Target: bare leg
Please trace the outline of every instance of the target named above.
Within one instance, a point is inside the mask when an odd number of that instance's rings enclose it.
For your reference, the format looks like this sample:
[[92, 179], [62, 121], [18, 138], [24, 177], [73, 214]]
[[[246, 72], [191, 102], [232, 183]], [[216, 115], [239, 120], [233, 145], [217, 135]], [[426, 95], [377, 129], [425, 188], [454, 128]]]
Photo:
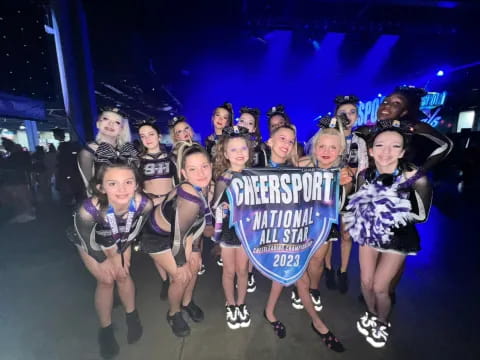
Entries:
[[234, 293], [235, 266], [235, 248], [228, 248], [224, 247], [221, 251], [221, 257], [223, 262], [222, 281], [225, 297], [227, 305], [236, 305], [234, 298], [235, 298]]
[[182, 301], [182, 305], [185, 306], [189, 305], [192, 300], [194, 290], [198, 276], [198, 268], [193, 269], [192, 267], [191, 271], [192, 273], [192, 277], [190, 281], [188, 282], [183, 295]]
[[113, 306], [113, 295], [114, 283], [113, 278], [111, 283], [97, 281], [97, 284], [95, 292], [95, 308], [99, 319], [100, 325], [103, 328], [109, 326], [111, 323], [111, 314]]
[[320, 280], [323, 273], [325, 257], [330, 248], [329, 242], [325, 244], [323, 244], [311, 259], [307, 269], [308, 269], [308, 274], [310, 281], [309, 287], [312, 289], [318, 289]]
[[395, 276], [392, 280], [390, 287], [390, 291], [389, 289], [390, 294], [395, 293], [396, 288], [398, 285], [403, 275], [405, 268], [406, 261], [405, 260], [402, 264], [402, 265], [399, 270]]
[[238, 284], [237, 293], [237, 304], [240, 305], [245, 303], [246, 293], [247, 293], [248, 271], [248, 256], [242, 246], [238, 248], [234, 249], [235, 255], [235, 267], [237, 278], [237, 286]]
[[109, 326], [111, 323], [111, 314], [113, 306], [113, 292], [115, 283], [113, 277], [102, 273], [98, 262], [83, 251], [79, 250], [80, 256], [89, 272], [96, 278], [97, 282], [94, 299], [95, 307], [99, 320], [100, 324], [102, 328]]
[[300, 280], [296, 283], [298, 294], [302, 301], [304, 308], [311, 318], [314, 326], [317, 330], [323, 334], [327, 333], [329, 330], [324, 323], [320, 318], [314, 307], [313, 303], [310, 296], [309, 288], [310, 280], [307, 272], [305, 272]]
[[181, 311], [181, 303], [185, 292], [186, 284], [178, 281], [174, 281], [171, 277], [170, 281], [170, 285], [168, 293], [169, 307], [170, 305], [169, 311], [169, 315], [172, 316], [176, 313]]
[[326, 255], [324, 260], [325, 262], [325, 267], [329, 270], [333, 269], [332, 268], [331, 260], [332, 256], [332, 249], [333, 245], [331, 241], [329, 242], [328, 243], [328, 247]]
[[382, 253], [375, 273], [373, 285], [377, 308], [377, 314], [380, 321], [386, 323], [391, 309], [391, 301], [389, 293], [391, 282], [402, 266], [405, 260], [405, 255], [390, 253]]
[[342, 273], [347, 271], [350, 256], [352, 247], [352, 240], [350, 235], [348, 231], [344, 231], [344, 227], [342, 222], [341, 241], [341, 266], [340, 270]]
[[375, 304], [375, 295], [373, 289], [374, 280], [374, 276], [376, 269], [379, 252], [371, 247], [364, 245], [359, 247], [359, 257], [361, 273], [361, 286], [362, 292], [368, 311], [375, 314], [376, 313]]
[[275, 281], [272, 281], [272, 284], [269, 296], [267, 302], [265, 310], [265, 313], [267, 318], [270, 322], [277, 321], [277, 319], [274, 313], [276, 305], [283, 289], [283, 285]]

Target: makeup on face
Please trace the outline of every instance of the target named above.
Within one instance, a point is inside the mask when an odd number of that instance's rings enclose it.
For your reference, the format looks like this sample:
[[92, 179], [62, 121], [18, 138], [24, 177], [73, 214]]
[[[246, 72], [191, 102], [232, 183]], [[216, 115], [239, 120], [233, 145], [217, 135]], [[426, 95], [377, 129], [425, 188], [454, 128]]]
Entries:
[[205, 154], [199, 152], [189, 155], [185, 160], [185, 165], [183, 169], [182, 168], [182, 173], [187, 181], [196, 186], [203, 188], [207, 187], [210, 183], [212, 175], [212, 168], [211, 164], [209, 160]]

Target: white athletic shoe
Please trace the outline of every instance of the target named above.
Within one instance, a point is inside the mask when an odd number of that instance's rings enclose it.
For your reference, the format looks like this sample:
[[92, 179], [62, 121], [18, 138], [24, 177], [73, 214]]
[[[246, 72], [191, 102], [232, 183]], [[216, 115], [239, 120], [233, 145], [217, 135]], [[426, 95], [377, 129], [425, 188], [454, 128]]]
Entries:
[[250, 312], [245, 304], [242, 304], [237, 306], [237, 317], [240, 324], [240, 327], [245, 328], [250, 326], [251, 320]]
[[377, 326], [372, 328], [369, 334], [366, 338], [367, 342], [375, 348], [381, 348], [385, 346], [387, 342], [391, 325], [389, 322], [389, 324], [385, 324], [379, 321], [377, 321]]
[[248, 275], [247, 292], [249, 293], [253, 293], [256, 289], [256, 283], [255, 278], [253, 272], [249, 272]]
[[226, 305], [226, 321], [229, 328], [233, 330], [240, 328], [241, 325], [238, 318], [238, 308], [234, 305]]
[[296, 287], [295, 286], [292, 290], [291, 295], [291, 304], [294, 309], [300, 310], [304, 308], [304, 307], [300, 298], [298, 294], [298, 291]]

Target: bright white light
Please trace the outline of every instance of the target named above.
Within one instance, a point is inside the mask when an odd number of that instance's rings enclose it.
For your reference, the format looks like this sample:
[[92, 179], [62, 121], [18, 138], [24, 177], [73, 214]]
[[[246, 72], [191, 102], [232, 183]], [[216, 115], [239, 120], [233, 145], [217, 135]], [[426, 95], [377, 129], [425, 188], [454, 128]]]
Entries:
[[471, 111], [463, 111], [459, 113], [458, 121], [457, 126], [457, 132], [459, 132], [463, 129], [471, 129], [473, 126], [475, 115], [475, 111], [473, 110], [469, 110]]
[[436, 76], [440, 77], [444, 76], [444, 71], [442, 70], [438, 70], [436, 74]]

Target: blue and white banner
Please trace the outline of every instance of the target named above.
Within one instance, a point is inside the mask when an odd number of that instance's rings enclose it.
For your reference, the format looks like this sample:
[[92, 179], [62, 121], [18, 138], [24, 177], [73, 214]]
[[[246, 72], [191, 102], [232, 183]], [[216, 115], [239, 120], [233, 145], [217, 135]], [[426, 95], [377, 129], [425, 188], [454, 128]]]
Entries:
[[332, 223], [337, 223], [338, 217], [339, 187], [339, 170], [324, 170], [313, 168], [261, 168], [257, 169], [246, 169], [233, 178], [227, 192], [231, 206], [230, 213], [230, 226], [234, 226], [237, 234], [254, 266], [265, 276], [287, 286], [294, 283], [302, 276], [308, 265], [309, 259], [328, 238]]

